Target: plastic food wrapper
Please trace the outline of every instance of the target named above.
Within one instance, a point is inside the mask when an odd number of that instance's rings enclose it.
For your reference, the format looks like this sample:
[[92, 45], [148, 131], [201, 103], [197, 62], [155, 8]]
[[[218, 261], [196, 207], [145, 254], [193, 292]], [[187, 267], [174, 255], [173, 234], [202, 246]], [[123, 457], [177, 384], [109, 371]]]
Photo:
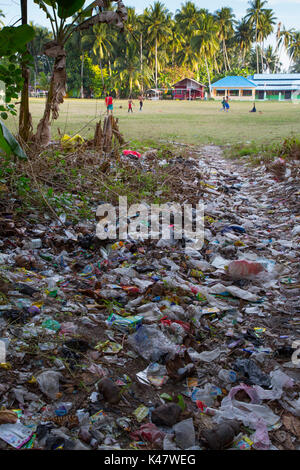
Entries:
[[201, 389], [196, 387], [192, 389], [191, 394], [191, 400], [196, 403], [198, 402], [202, 402], [206, 407], [210, 407], [213, 406], [217, 397], [222, 395], [222, 392], [220, 388], [212, 384], [207, 384]]
[[141, 158], [141, 154], [139, 152], [130, 150], [124, 150], [123, 153], [124, 156], [132, 156], [138, 158], [138, 159]]
[[0, 425], [0, 438], [13, 447], [19, 449], [25, 444], [29, 441], [33, 433], [33, 430], [27, 427], [20, 423], [13, 424], [4, 424]]
[[168, 380], [167, 370], [165, 366], [157, 363], [153, 363], [148, 366], [147, 371], [147, 378], [150, 382], [153, 385], [158, 388], [162, 387]]
[[240, 435], [234, 440], [233, 444], [233, 448], [235, 448], [239, 450], [251, 450], [252, 445], [253, 447], [253, 442], [248, 436], [244, 435]]
[[228, 273], [232, 278], [237, 279], [246, 279], [251, 278], [256, 276], [262, 272], [265, 271], [264, 267], [259, 263], [247, 261], [245, 260], [238, 260], [236, 261], [232, 261], [228, 266]]
[[163, 441], [166, 434], [160, 430], [152, 423], [149, 423], [142, 425], [138, 430], [133, 433], [131, 433], [131, 438], [135, 440], [142, 439], [158, 446], [161, 446]]
[[121, 316], [114, 313], [112, 313], [109, 317], [106, 322], [108, 326], [112, 326], [119, 330], [120, 331], [126, 333], [131, 333], [137, 330], [141, 326], [143, 321], [143, 317], [139, 315], [135, 316], [121, 317]]
[[253, 445], [254, 448], [260, 450], [267, 450], [269, 449], [271, 444], [268, 433], [267, 427], [263, 419], [261, 419], [261, 418], [257, 420], [256, 426], [256, 430], [255, 434], [251, 436], [251, 440], [252, 439], [254, 444]]
[[133, 413], [133, 414], [136, 418], [138, 422], [140, 422], [144, 420], [149, 414], [149, 408], [143, 405], [140, 405]]

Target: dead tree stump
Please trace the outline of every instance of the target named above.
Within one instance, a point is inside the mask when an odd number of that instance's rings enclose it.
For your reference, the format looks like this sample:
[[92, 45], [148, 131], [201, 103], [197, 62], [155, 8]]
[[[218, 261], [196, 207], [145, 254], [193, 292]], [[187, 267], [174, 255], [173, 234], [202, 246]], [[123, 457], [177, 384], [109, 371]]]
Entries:
[[101, 121], [96, 124], [94, 139], [94, 146], [105, 154], [110, 154], [113, 152], [115, 153], [117, 147], [124, 145], [125, 141], [124, 138], [120, 132], [118, 125], [118, 119], [116, 119], [111, 115], [109, 115], [104, 118], [103, 127]]

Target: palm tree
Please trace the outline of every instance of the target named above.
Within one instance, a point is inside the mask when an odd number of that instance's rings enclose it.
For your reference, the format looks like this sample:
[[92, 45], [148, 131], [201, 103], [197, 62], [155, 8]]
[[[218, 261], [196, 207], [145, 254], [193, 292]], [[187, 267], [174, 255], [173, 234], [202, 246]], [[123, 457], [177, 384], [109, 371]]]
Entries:
[[181, 6], [181, 9], [176, 11], [175, 19], [182, 33], [190, 39], [196, 26], [199, 13], [199, 11], [194, 3], [188, 0], [184, 5]]
[[263, 73], [264, 65], [263, 55], [264, 49], [264, 40], [273, 32], [275, 21], [276, 18], [274, 17], [273, 10], [269, 9], [267, 9], [262, 15], [260, 23], [258, 30], [258, 38], [260, 43], [261, 57], [261, 61], [262, 71]]
[[144, 18], [146, 29], [147, 27], [148, 40], [150, 43], [154, 43], [155, 53], [155, 86], [157, 90], [158, 84], [158, 47], [171, 36], [171, 27], [170, 23], [171, 15], [165, 6], [161, 2], [157, 1], [150, 8], [146, 8], [144, 12]]
[[[0, 8], [0, 18], [4, 18], [5, 16], [3, 13], [3, 12]], [[4, 22], [0, 19], [0, 25], [4, 26]]]
[[278, 59], [277, 55], [276, 50], [274, 51], [272, 46], [270, 45], [269, 45], [265, 52], [264, 58], [264, 62], [266, 66], [266, 68], [269, 72], [270, 73], [276, 73], [276, 71], [278, 64]]
[[146, 67], [143, 68], [143, 75], [141, 74], [140, 69], [140, 61], [137, 44], [132, 41], [126, 44], [125, 53], [117, 58], [114, 65], [119, 70], [120, 70], [119, 74], [122, 81], [126, 80], [128, 84], [129, 96], [132, 96], [134, 86], [138, 87], [141, 92], [144, 83], [149, 83], [149, 69]]
[[183, 36], [182, 47], [178, 53], [177, 58], [178, 58], [178, 62], [180, 65], [189, 67], [193, 72], [197, 71], [199, 61], [198, 52], [199, 51], [195, 52], [194, 48], [192, 47], [191, 40], [188, 38]]
[[294, 31], [294, 29], [291, 29], [287, 30], [284, 25], [282, 31], [281, 28], [281, 23], [279, 23], [278, 27], [277, 36], [277, 40], [276, 51], [278, 54], [278, 60], [279, 62], [283, 49], [285, 49], [287, 53], [288, 52]]
[[208, 63], [212, 61], [216, 53], [219, 49], [219, 43], [217, 35], [218, 31], [218, 26], [215, 21], [211, 15], [200, 14], [197, 24], [195, 34], [192, 38], [192, 46], [194, 50], [198, 52], [199, 59], [202, 60], [204, 58], [207, 74], [209, 85], [209, 92], [211, 95], [211, 81]]
[[170, 54], [172, 58], [171, 62], [173, 67], [174, 65], [175, 67], [175, 55], [179, 53], [182, 49], [184, 40], [183, 36], [180, 31], [179, 26], [177, 22], [173, 20], [170, 21], [171, 29], [171, 34], [170, 41], [168, 45], [168, 47], [170, 50]]
[[300, 31], [297, 31], [292, 33], [291, 40], [288, 49], [288, 53], [290, 57], [290, 66], [293, 61], [295, 61], [299, 60], [300, 56]]
[[250, 52], [252, 44], [254, 37], [254, 31], [252, 27], [249, 23], [245, 18], [242, 18], [237, 24], [235, 34], [235, 39], [236, 41], [242, 57], [242, 65], [244, 68], [245, 64], [245, 58], [247, 53]]
[[216, 21], [218, 25], [218, 35], [217, 33], [219, 39], [222, 43], [224, 61], [224, 65], [226, 72], [229, 68], [230, 71], [230, 65], [228, 57], [226, 45], [226, 41], [234, 35], [235, 16], [232, 9], [228, 7], [224, 7], [216, 11], [215, 16]]
[[[34, 25], [31, 21], [29, 24], [34, 28], [35, 32], [35, 36], [33, 40], [28, 44], [28, 49], [33, 58], [34, 66], [34, 83], [39, 73], [39, 72], [43, 72], [47, 75], [51, 70], [51, 66], [49, 62], [49, 58], [43, 55], [43, 49], [44, 45], [52, 39], [52, 33], [45, 27]], [[46, 62], [48, 65], [48, 70], [46, 70], [45, 65], [42, 61], [42, 57], [46, 57]], [[43, 64], [43, 69], [39, 71], [41, 63]]]
[[101, 23], [94, 26], [93, 30], [95, 34], [95, 40], [94, 44], [93, 49], [94, 54], [99, 58], [99, 64], [101, 72], [103, 90], [105, 87], [103, 71], [103, 65], [102, 60], [103, 62], [104, 57], [108, 57], [110, 54], [111, 43], [110, 41], [109, 32], [107, 24]]
[[267, 0], [250, 0], [249, 2], [250, 6], [247, 10], [247, 14], [246, 17], [248, 20], [251, 26], [255, 28], [256, 55], [257, 69], [257, 73], [259, 73], [259, 57], [258, 44], [259, 40], [258, 35], [259, 29], [263, 20], [263, 18], [267, 10], [263, 7], [267, 4]]

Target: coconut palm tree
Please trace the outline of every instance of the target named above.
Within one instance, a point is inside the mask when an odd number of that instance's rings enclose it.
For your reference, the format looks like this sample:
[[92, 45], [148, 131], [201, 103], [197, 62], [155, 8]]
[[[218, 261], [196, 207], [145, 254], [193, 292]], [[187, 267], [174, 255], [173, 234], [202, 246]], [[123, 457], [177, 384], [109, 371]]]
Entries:
[[129, 96], [132, 96], [134, 86], [138, 87], [141, 92], [144, 83], [148, 84], [150, 81], [150, 73], [149, 68], [145, 66], [143, 69], [143, 76], [141, 75], [140, 66], [140, 61], [138, 47], [135, 42], [131, 41], [126, 44], [125, 53], [117, 58], [114, 64], [115, 68], [119, 71], [120, 79], [127, 82], [127, 88], [129, 91]]
[[[0, 9], [0, 27], [1, 25], [4, 26], [4, 23], [1, 19], [2, 18], [4, 18], [6, 16], [2, 13], [4, 12]], [[1, 26], [0, 28], [1, 30]]]
[[263, 53], [264, 51], [264, 42], [273, 31], [276, 18], [275, 18], [273, 10], [269, 9], [265, 9], [267, 10], [262, 14], [261, 19], [258, 30], [258, 39], [260, 43], [261, 57], [261, 61], [262, 71], [263, 73], [264, 65]]
[[223, 7], [215, 12], [215, 19], [218, 26], [218, 31], [217, 35], [222, 44], [224, 63], [224, 67], [226, 71], [231, 69], [228, 57], [226, 45], [226, 41], [231, 38], [234, 34], [235, 16], [233, 12], [232, 8], [227, 7]]
[[155, 53], [155, 84], [156, 90], [158, 85], [158, 49], [162, 42], [166, 41], [170, 38], [171, 34], [171, 26], [170, 22], [171, 18], [171, 13], [167, 9], [161, 2], [157, 1], [150, 8], [146, 8], [144, 12], [144, 20], [148, 36], [148, 41], [154, 45]]
[[[28, 49], [33, 58], [35, 82], [39, 72], [44, 72], [47, 76], [51, 71], [51, 66], [49, 62], [49, 58], [47, 56], [43, 56], [43, 49], [44, 45], [52, 39], [52, 33], [45, 27], [34, 25], [31, 21], [29, 24], [34, 28], [35, 32], [35, 36], [33, 40], [28, 44]], [[39, 70], [41, 62], [44, 65], [43, 70]], [[42, 58], [46, 58], [46, 60], [41, 60]], [[47, 63], [48, 67], [45, 67]]]
[[173, 20], [170, 20], [171, 33], [170, 40], [167, 46], [168, 46], [168, 51], [170, 51], [171, 61], [172, 66], [175, 66], [175, 56], [182, 50], [184, 39], [184, 37], [180, 30], [179, 26], [177, 22]]
[[288, 30], [287, 30], [284, 25], [282, 30], [281, 28], [281, 24], [280, 22], [278, 26], [277, 37], [277, 41], [276, 50], [278, 57], [278, 61], [279, 61], [282, 54], [283, 49], [285, 49], [287, 53], [292, 39], [292, 36], [295, 31], [293, 28]]
[[237, 24], [235, 32], [235, 39], [241, 54], [242, 60], [242, 65], [244, 68], [245, 64], [245, 58], [247, 53], [250, 52], [252, 44], [254, 37], [254, 32], [253, 28], [245, 18], [242, 18]]
[[184, 5], [182, 5], [180, 10], [176, 10], [175, 19], [181, 31], [186, 37], [191, 38], [196, 27], [197, 21], [199, 15], [199, 11], [194, 3], [188, 0]]
[[99, 64], [101, 72], [102, 82], [104, 90], [105, 87], [103, 69], [103, 59], [109, 56], [112, 45], [111, 43], [110, 32], [107, 24], [101, 23], [94, 26], [93, 30], [95, 34], [95, 40], [94, 44], [93, 49], [94, 54], [99, 58]]
[[291, 40], [288, 49], [288, 53], [290, 57], [290, 65], [291, 67], [291, 63], [296, 60], [299, 60], [300, 56], [300, 31], [296, 31], [292, 33]]
[[248, 20], [251, 26], [253, 26], [255, 30], [256, 55], [257, 73], [259, 73], [259, 52], [258, 47], [259, 39], [258, 35], [259, 29], [263, 20], [263, 18], [266, 12], [266, 8], [263, 7], [267, 4], [267, 0], [250, 0], [249, 3], [250, 7], [247, 9], [247, 13], [246, 17]]
[[270, 44], [264, 53], [264, 63], [266, 67], [266, 68], [269, 72], [270, 73], [276, 73], [276, 71], [278, 64], [278, 59], [277, 54], [276, 52]]
[[180, 65], [189, 67], [192, 71], [197, 72], [199, 62], [198, 51], [196, 53], [195, 50], [192, 46], [191, 41], [189, 38], [183, 36], [182, 47], [178, 53], [177, 56], [179, 66]]
[[217, 35], [218, 31], [218, 26], [211, 14], [209, 15], [201, 14], [197, 22], [195, 34], [192, 38], [192, 46], [195, 51], [197, 51], [200, 61], [204, 60], [205, 66], [206, 68], [209, 86], [209, 92], [211, 95], [211, 80], [209, 68], [209, 63], [213, 60], [216, 53], [219, 49], [219, 43]]

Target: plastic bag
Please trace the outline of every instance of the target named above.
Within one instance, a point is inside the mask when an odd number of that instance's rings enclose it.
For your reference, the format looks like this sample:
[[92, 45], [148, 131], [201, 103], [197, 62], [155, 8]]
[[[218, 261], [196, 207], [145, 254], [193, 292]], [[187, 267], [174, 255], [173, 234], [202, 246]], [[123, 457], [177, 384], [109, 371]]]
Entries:
[[192, 418], [185, 420], [178, 423], [173, 426], [173, 429], [175, 433], [175, 441], [179, 448], [183, 449], [187, 449], [191, 447], [195, 446], [195, 431], [194, 427], [193, 420]]
[[160, 330], [153, 326], [144, 325], [139, 328], [137, 332], [133, 334], [128, 337], [128, 343], [136, 352], [142, 356], [145, 360], [155, 362], [159, 360], [162, 356], [170, 352], [176, 352], [176, 347]]
[[264, 267], [259, 263], [247, 261], [245, 260], [235, 260], [237, 261], [232, 261], [228, 266], [228, 274], [234, 279], [246, 279], [251, 278], [256, 276], [262, 272], [265, 271]]
[[36, 378], [40, 388], [42, 392], [50, 398], [54, 400], [59, 392], [59, 380], [61, 376], [62, 375], [58, 372], [52, 370], [48, 370], [43, 372], [39, 375]]

